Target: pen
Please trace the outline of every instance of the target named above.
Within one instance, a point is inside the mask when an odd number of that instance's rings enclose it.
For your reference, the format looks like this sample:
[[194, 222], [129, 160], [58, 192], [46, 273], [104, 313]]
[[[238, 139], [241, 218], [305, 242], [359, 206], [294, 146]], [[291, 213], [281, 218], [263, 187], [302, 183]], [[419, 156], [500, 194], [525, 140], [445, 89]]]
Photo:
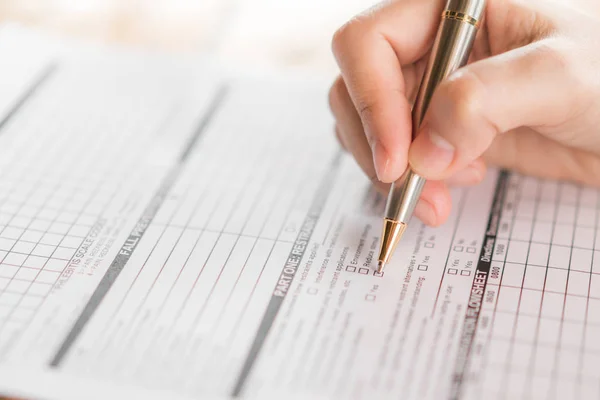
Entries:
[[[434, 92], [439, 83], [453, 72], [467, 63], [476, 34], [480, 25], [485, 6], [485, 0], [449, 0], [441, 16], [441, 21], [435, 38], [430, 57], [412, 111], [412, 130], [413, 138], [419, 128]], [[381, 273], [388, 262], [407, 227], [426, 180], [410, 169], [396, 182], [391, 185], [386, 206], [377, 270]]]

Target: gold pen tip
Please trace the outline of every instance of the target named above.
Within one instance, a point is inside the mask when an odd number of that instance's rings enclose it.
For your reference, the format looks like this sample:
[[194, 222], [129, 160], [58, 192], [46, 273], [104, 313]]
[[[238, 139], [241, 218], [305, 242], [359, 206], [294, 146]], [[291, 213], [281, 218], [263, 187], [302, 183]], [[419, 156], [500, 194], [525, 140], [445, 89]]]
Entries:
[[390, 259], [407, 226], [405, 223], [389, 219], [385, 219], [383, 228], [382, 237], [380, 244], [380, 250], [378, 258], [378, 272], [381, 272]]

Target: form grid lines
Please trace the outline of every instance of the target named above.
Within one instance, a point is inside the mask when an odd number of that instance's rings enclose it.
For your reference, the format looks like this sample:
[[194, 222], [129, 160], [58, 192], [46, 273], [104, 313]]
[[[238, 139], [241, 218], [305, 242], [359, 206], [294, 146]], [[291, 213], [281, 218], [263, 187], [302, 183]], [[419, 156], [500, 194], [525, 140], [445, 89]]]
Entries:
[[[569, 254], [568, 267], [564, 291], [563, 302], [560, 321], [560, 325], [558, 339], [556, 343], [555, 354], [555, 359], [553, 369], [551, 383], [552, 381], [552, 387], [550, 390], [551, 396], [557, 397], [557, 387], [560, 376], [558, 371], [559, 367], [562, 343], [563, 339], [565, 314], [567, 302], [567, 295], [569, 288], [571, 269], [571, 265], [573, 258], [573, 250], [572, 245]], [[581, 187], [576, 187], [577, 197], [573, 222], [573, 231], [571, 241], [571, 245], [574, 244], [581, 197]]]
[[[506, 365], [504, 372], [504, 380], [509, 381], [508, 376], [512, 362], [517, 330], [519, 325], [519, 318], [521, 310], [521, 304], [523, 297], [523, 288], [527, 271], [527, 264], [530, 257], [531, 247], [531, 241], [534, 235], [534, 226], [537, 218], [540, 198], [542, 189], [540, 184], [538, 183], [536, 192], [537, 192], [535, 201], [531, 231], [529, 237], [530, 242], [526, 249], [525, 265], [523, 271], [523, 275], [519, 289], [519, 295], [515, 317], [515, 321], [511, 332], [509, 348]], [[515, 217], [518, 215], [521, 206], [519, 197], [515, 205]], [[513, 230], [515, 224], [516, 218], [513, 219]], [[504, 264], [504, 268], [506, 268], [506, 261]], [[505, 392], [505, 397], [509, 393]], [[501, 282], [499, 287], [502, 287]], [[521, 184], [523, 179], [521, 178]], [[512, 237], [512, 230], [511, 235]]]
[[[184, 202], [183, 199], [189, 195], [189, 191], [190, 191], [194, 185], [190, 183], [186, 188], [184, 194], [178, 204], [176, 208], [172, 212], [167, 222], [162, 224], [156, 225], [162, 227], [161, 232], [156, 242], [152, 245], [150, 250], [143, 263], [130, 284], [124, 295], [122, 299], [119, 303], [116, 309], [113, 311], [111, 320], [115, 321], [118, 320], [114, 317], [118, 314], [132, 289], [143, 270], [145, 265], [146, 265], [152, 256], [160, 242], [166, 230], [170, 227], [170, 223], [173, 219], [177, 213]], [[201, 195], [199, 199], [197, 200], [192, 213], [190, 213], [187, 224], [188, 225], [190, 224], [199, 208], [205, 198], [205, 194], [209, 194], [205, 187], [205, 193]], [[162, 270], [162, 267], [161, 269], [155, 278], [154, 282], [151, 287], [145, 295], [143, 299], [138, 306], [137, 310], [142, 306], [145, 299], [149, 296], [150, 292]], [[220, 201], [216, 201], [213, 207], [210, 214], [218, 207]], [[110, 341], [105, 341], [103, 348], [107, 348], [111, 345]], [[204, 223], [204, 227], [208, 225], [211, 219], [207, 219]], [[218, 242], [216, 240], [210, 254], [211, 254]], [[177, 165], [175, 171], [179, 172], [181, 167]], [[175, 186], [175, 182], [172, 182], [171, 190]], [[225, 172], [222, 170], [220, 170], [221, 177]], [[179, 240], [185, 231], [186, 230], [182, 230]], [[221, 192], [221, 196], [223, 196], [225, 192]], [[193, 288], [193, 286], [190, 290], [190, 295]], [[175, 179], [175, 174], [173, 174], [173, 179]], [[165, 263], [168, 262], [168, 257]], [[199, 235], [198, 240], [201, 239]], [[200, 274], [203, 273], [201, 269]], [[175, 322], [178, 321], [176, 317]], [[221, 235], [224, 232], [220, 232]], [[108, 328], [111, 329], [110, 325]], [[164, 263], [163, 266], [164, 269]]]
[[[535, 190], [522, 188], [530, 178], [515, 176], [510, 186], [511, 194], [507, 199], [511, 215], [512, 224], [506, 242], [507, 247], [501, 259], [495, 259], [496, 265], [503, 265], [498, 282], [489, 282], [490, 288], [497, 292], [495, 301], [489, 312], [491, 319], [486, 341], [478, 393], [483, 395], [487, 379], [507, 383], [510, 389], [497, 392], [498, 398], [526, 398], [540, 393], [551, 396], [583, 395], [590, 390], [590, 380], [596, 373], [585, 367], [595, 360], [600, 360], [600, 352], [586, 346], [587, 335], [600, 324], [597, 317], [590, 321], [591, 301], [600, 301], [595, 294], [596, 289], [591, 279], [598, 275], [593, 269], [596, 247], [600, 200], [597, 191], [588, 192], [585, 204], [582, 196], [586, 189], [576, 185], [538, 180], [534, 198], [524, 197], [520, 192]], [[537, 232], [550, 239], [542, 246], [535, 246]], [[594, 207], [594, 226], [590, 227], [590, 220], [583, 224], [577, 223], [590, 214]], [[527, 228], [531, 241], [525, 240], [522, 226]], [[577, 242], [584, 244], [585, 252], [578, 252]], [[494, 378], [498, 371], [502, 371], [502, 378]], [[544, 227], [550, 231], [540, 232], [539, 226]], [[540, 215], [545, 212], [544, 220], [540, 221]], [[579, 376], [579, 382], [570, 378]], [[515, 229], [515, 221], [521, 228]], [[543, 258], [546, 266], [540, 265]], [[549, 225], [549, 215], [553, 216]], [[515, 186], [516, 181], [521, 187]]]
[[[86, 225], [80, 225], [77, 223], [82, 214], [78, 213], [69, 225], [59, 242], [53, 248], [51, 253], [46, 259], [34, 278], [29, 283], [29, 285], [25, 292], [27, 295], [34, 283], [39, 283], [38, 278], [43, 271], [49, 272], [45, 268], [49, 260], [58, 258], [53, 257], [59, 248], [62, 248], [61, 244], [69, 236], [68, 234], [73, 228], [80, 227], [89, 230], [92, 228]], [[105, 183], [104, 181], [99, 181], [93, 190], [85, 190], [80, 187], [75, 187], [72, 193], [86, 193], [87, 197], [80, 209], [85, 210], [94, 199], [96, 194]], [[61, 271], [54, 271], [56, 276], [51, 286], [58, 281], [62, 273], [76, 252], [77, 248], [71, 252], [72, 254], [67, 261]], [[0, 349], [0, 354], [5, 352], [8, 347], [17, 337], [15, 334], [12, 339], [8, 340], [5, 346]], [[58, 212], [53, 224], [57, 220], [60, 213], [67, 209], [68, 205], [72, 205], [73, 201], [66, 201], [63, 205], [63, 209]], [[24, 295], [18, 302], [8, 316], [10, 318], [23, 301]], [[35, 310], [25, 322], [26, 324], [32, 319], [35, 314]], [[48, 291], [40, 296], [45, 300], [50, 289], [48, 287]], [[111, 199], [117, 193], [118, 186], [112, 194]], [[4, 330], [0, 328], [0, 336]], [[41, 306], [41, 302], [35, 309], [37, 309]], [[51, 224], [48, 229], [50, 229]]]
[[[165, 261], [162, 265], [158, 273], [154, 278], [150, 287], [143, 297], [137, 307], [135, 314], [139, 314], [139, 310], [141, 309], [152, 291], [163, 271], [167, 263], [172, 256], [178, 244], [185, 233], [187, 227], [192, 221], [194, 213], [199, 207], [206, 193], [202, 193], [194, 208], [194, 212], [190, 213], [185, 226], [180, 233], [177, 239]], [[172, 225], [166, 223], [159, 238], [148, 255], [144, 264], [145, 265], [152, 256], [157, 246], [161, 241], [165, 232]], [[126, 336], [129, 336], [129, 343], [134, 340], [137, 335], [140, 328], [139, 324], [133, 326]], [[244, 184], [237, 197], [236, 202], [239, 202], [246, 188], [251, 180], [247, 179]], [[172, 212], [169, 222], [173, 220], [177, 213], [181, 208], [184, 202], [182, 198], [175, 211]], [[230, 234], [237, 235], [235, 243], [228, 257], [223, 264], [223, 270], [228, 262], [229, 258], [241, 236], [233, 233]], [[193, 184], [189, 183], [185, 190], [183, 197], [184, 198], [188, 197], [193, 188]], [[224, 226], [226, 226], [228, 221], [231, 219], [235, 206], [231, 213], [230, 213]], [[122, 356], [117, 362], [118, 365], [124, 361]], [[226, 233], [224, 228], [220, 233], [221, 234]], [[205, 226], [210, 222], [207, 219]], [[132, 287], [135, 283], [135, 279], [131, 285]], [[199, 235], [196, 244], [197, 244], [200, 238]], [[185, 268], [185, 263], [181, 269]], [[141, 271], [141, 268], [138, 275], [138, 278]], [[216, 203], [215, 208], [218, 206]]]
[[580, 349], [579, 350], [579, 360], [577, 372], [578, 383], [576, 396], [581, 398], [582, 392], [582, 381], [583, 377], [585, 356], [588, 351], [585, 347], [587, 336], [587, 329], [589, 325], [595, 325], [589, 323], [588, 319], [589, 309], [589, 302], [591, 295], [592, 269], [593, 269], [596, 247], [596, 241], [598, 238], [598, 220], [600, 216], [598, 212], [600, 208], [600, 197], [596, 191], [596, 211], [594, 221], [594, 228], [593, 249], [591, 258], [590, 273], [587, 290], [587, 297], [586, 301], [582, 333]]

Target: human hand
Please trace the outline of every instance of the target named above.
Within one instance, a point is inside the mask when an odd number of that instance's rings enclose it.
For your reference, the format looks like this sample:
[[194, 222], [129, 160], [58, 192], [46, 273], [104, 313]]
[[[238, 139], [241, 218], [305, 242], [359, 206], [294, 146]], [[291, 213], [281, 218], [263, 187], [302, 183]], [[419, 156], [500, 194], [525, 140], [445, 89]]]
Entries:
[[408, 166], [428, 180], [414, 214], [426, 224], [437, 225], [443, 223], [450, 213], [451, 201], [448, 185], [475, 185], [483, 179], [487, 164], [511, 169], [534, 176], [568, 180], [600, 187], [600, 14], [588, 0], [488, 0], [483, 26], [477, 36], [468, 65], [458, 70], [438, 86], [415, 140], [411, 143], [411, 109], [446, 0], [397, 0], [385, 3], [355, 18], [338, 30], [333, 38], [333, 51], [342, 73], [330, 90], [330, 105], [336, 119], [336, 132], [341, 145], [352, 153], [361, 167], [380, 190], [387, 190], [388, 184], [400, 178]]

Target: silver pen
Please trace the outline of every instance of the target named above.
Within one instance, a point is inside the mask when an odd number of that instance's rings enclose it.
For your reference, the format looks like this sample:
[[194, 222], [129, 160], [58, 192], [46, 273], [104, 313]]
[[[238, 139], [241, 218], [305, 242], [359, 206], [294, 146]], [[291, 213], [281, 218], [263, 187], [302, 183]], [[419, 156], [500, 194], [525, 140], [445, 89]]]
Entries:
[[[439, 83], [453, 72], [467, 63], [485, 8], [485, 0], [449, 0], [441, 16], [441, 20], [428, 62], [412, 112], [412, 132], [414, 137], [420, 126], [434, 92]], [[392, 184], [387, 201], [382, 235], [378, 260], [378, 272], [382, 272], [384, 267], [389, 261], [396, 247], [407, 227], [426, 180], [409, 169], [400, 180]]]

